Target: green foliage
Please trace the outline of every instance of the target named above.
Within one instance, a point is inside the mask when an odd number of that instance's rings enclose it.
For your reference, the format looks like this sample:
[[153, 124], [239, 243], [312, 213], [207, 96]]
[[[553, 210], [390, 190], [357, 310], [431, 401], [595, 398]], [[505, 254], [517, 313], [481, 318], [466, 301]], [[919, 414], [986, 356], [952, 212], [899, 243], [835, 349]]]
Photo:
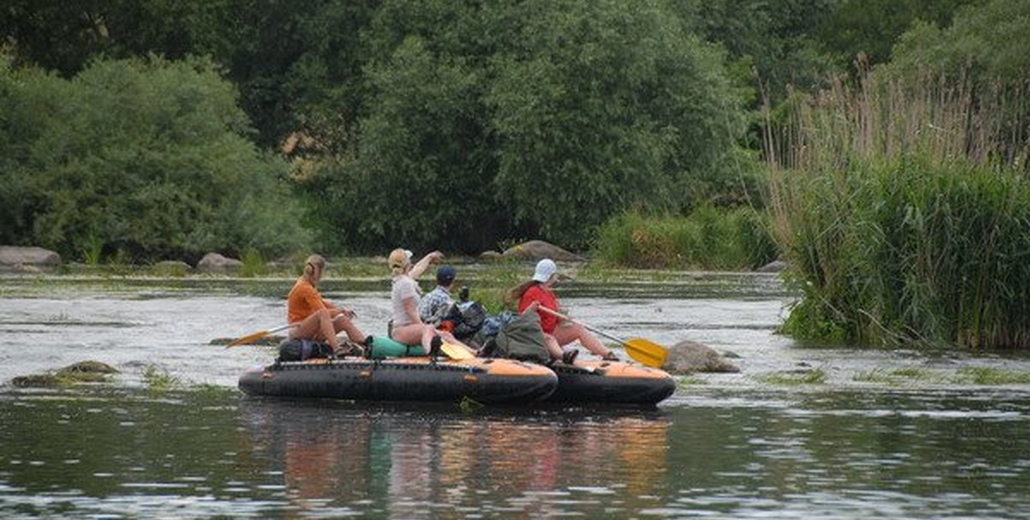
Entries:
[[98, 61], [70, 81], [29, 69], [17, 70], [7, 67], [0, 71], [0, 103], [11, 116], [0, 132], [13, 138], [0, 141], [4, 164], [0, 174], [0, 210], [5, 224], [0, 240], [9, 243], [29, 243], [55, 249], [70, 257], [83, 251], [88, 261], [100, 261], [100, 251], [146, 259], [168, 255], [197, 255], [211, 249], [238, 250], [249, 245], [278, 253], [297, 247], [304, 235], [299, 228], [299, 214], [281, 180], [286, 165], [260, 153], [243, 136], [247, 120], [235, 105], [235, 93], [208, 62], [197, 60], [172, 63], [155, 58], [145, 61]]
[[980, 9], [985, 0], [843, 0], [837, 2], [833, 9], [824, 14], [820, 22], [811, 35], [819, 41], [821, 47], [843, 67], [850, 67], [861, 52], [868, 64], [886, 63], [890, 59], [892, 47], [913, 24], [924, 23], [942, 27], [949, 25], [955, 12], [964, 6], [972, 4], [971, 9]]
[[721, 209], [706, 205], [698, 208], [688, 217], [665, 216], [647, 217], [636, 211], [627, 212], [611, 219], [602, 226], [594, 249], [598, 256], [608, 262], [621, 266], [651, 268], [686, 268], [728, 270], [746, 269], [759, 267], [775, 259], [779, 253], [769, 230], [769, 216], [750, 208]]
[[927, 83], [938, 83], [962, 90], [974, 106], [982, 106], [977, 123], [981, 130], [999, 141], [999, 146], [992, 150], [1006, 162], [1026, 164], [1026, 144], [1030, 135], [1030, 104], [1026, 103], [1030, 85], [1027, 73], [1030, 68], [1030, 3], [1001, 0], [988, 0], [958, 11], [951, 27], [942, 28], [929, 24], [919, 24], [905, 34], [894, 49], [893, 60], [879, 72], [914, 88]]
[[486, 249], [505, 236], [537, 236], [574, 248], [584, 247], [597, 224], [631, 206], [676, 211], [706, 199], [723, 186], [738, 186], [740, 176], [753, 168], [754, 160], [736, 152], [734, 140], [742, 132], [741, 100], [726, 78], [717, 53], [688, 33], [661, 2], [638, 4], [584, 1], [471, 4], [424, 0], [382, 3], [366, 32], [368, 97], [363, 103], [355, 152], [322, 162], [306, 187], [317, 219], [331, 223], [337, 246], [385, 249], [399, 244], [471, 251]]
[[243, 252], [241, 259], [242, 265], [240, 269], [240, 277], [252, 277], [264, 275], [268, 272], [267, 264], [264, 258], [256, 248], [248, 247]]

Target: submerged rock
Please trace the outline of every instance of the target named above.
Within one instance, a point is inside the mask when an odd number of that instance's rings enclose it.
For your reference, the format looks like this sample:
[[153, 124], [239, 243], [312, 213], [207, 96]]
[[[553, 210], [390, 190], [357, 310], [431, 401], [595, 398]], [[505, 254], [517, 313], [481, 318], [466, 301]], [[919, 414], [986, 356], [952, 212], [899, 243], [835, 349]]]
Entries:
[[712, 348], [702, 344], [688, 340], [682, 340], [670, 348], [668, 357], [662, 368], [671, 374], [687, 374], [697, 372], [734, 373], [741, 371], [738, 367], [725, 359]]

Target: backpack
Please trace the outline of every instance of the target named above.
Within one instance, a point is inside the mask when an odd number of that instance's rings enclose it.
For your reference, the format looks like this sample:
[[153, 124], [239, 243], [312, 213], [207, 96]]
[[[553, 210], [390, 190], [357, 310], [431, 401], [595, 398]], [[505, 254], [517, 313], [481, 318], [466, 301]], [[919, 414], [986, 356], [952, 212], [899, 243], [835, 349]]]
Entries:
[[302, 361], [313, 358], [332, 358], [332, 349], [328, 344], [312, 340], [304, 339], [286, 339], [279, 344], [279, 354], [277, 358], [277, 362]]
[[483, 350], [493, 357], [501, 357], [547, 364], [552, 360], [546, 348], [538, 314], [533, 312], [514, 315], [512, 319], [502, 326], [494, 338], [487, 340]]
[[488, 315], [486, 308], [480, 303], [476, 301], [467, 301], [453, 304], [446, 309], [440, 321], [441, 327], [451, 331], [458, 340], [464, 340], [472, 337], [483, 327]]

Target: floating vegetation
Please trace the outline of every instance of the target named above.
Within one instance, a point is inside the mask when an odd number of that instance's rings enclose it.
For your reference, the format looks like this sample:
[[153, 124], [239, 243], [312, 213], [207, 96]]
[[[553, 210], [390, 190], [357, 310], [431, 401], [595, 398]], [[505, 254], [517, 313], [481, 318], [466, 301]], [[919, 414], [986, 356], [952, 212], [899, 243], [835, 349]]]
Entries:
[[782, 372], [777, 372], [759, 376], [759, 380], [769, 384], [787, 386], [825, 384], [826, 374], [822, 369], [811, 369], [809, 370], [802, 370]]
[[112, 374], [118, 373], [117, 370], [103, 363], [95, 361], [83, 361], [68, 366], [54, 372], [14, 377], [11, 382], [15, 387], [26, 388], [47, 388], [66, 387], [83, 383], [100, 383], [109, 382]]
[[945, 383], [952, 382], [948, 374], [941, 372], [919, 367], [905, 367], [894, 369], [875, 369], [856, 373], [851, 380], [858, 382], [876, 383], [894, 386], [915, 382], [928, 382]]
[[682, 376], [677, 378], [677, 387], [694, 386], [699, 385], [703, 385], [707, 384], [707, 380], [703, 378], [695, 376]]
[[1019, 384], [1030, 384], [1030, 371], [1025, 371], [1007, 370], [989, 367], [967, 367], [958, 370], [958, 375], [961, 379], [977, 385], [996, 385]]
[[483, 404], [465, 395], [459, 403], [459, 409], [466, 413], [470, 413], [483, 408]]
[[852, 380], [857, 382], [874, 383], [896, 386], [915, 383], [962, 385], [988, 385], [1030, 384], [1030, 371], [1008, 370], [990, 367], [966, 367], [955, 370], [935, 370], [918, 367], [905, 367], [896, 369], [875, 369], [857, 373], [853, 376]]

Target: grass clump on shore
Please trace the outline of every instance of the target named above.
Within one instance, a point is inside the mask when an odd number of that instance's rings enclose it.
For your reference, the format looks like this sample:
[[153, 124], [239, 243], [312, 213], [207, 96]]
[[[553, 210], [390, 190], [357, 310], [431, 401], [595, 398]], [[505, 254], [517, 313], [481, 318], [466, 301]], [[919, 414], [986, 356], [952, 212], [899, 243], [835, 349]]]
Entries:
[[[927, 81], [916, 87], [869, 80], [857, 94], [840, 85], [798, 109], [787, 137], [792, 146], [770, 146], [770, 150], [791, 149], [794, 155], [774, 161], [770, 183], [776, 235], [792, 269], [789, 278], [802, 295], [783, 325], [782, 331], [797, 338], [888, 346], [914, 342], [930, 345], [955, 345], [970, 348], [1030, 348], [1030, 242], [1030, 184], [1023, 170], [1026, 154], [1012, 155], [1012, 136], [1000, 134], [1006, 127], [992, 110], [1008, 101], [941, 82]], [[1016, 158], [1003, 163], [998, 157]]]

